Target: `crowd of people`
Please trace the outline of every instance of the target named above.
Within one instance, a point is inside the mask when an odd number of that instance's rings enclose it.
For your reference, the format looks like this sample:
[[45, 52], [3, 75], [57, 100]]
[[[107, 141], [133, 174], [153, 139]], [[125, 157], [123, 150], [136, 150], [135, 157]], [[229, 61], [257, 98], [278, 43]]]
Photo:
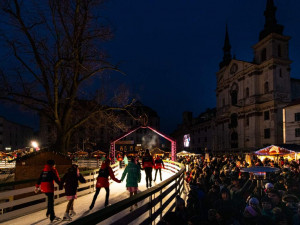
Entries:
[[[253, 158], [250, 165], [241, 157], [237, 155], [223, 155], [214, 157], [209, 162], [202, 157], [179, 157], [178, 161], [186, 165], [186, 186], [185, 186], [187, 197], [185, 201], [177, 195], [175, 212], [167, 213], [159, 223], [161, 225], [167, 224], [170, 225], [184, 224], [193, 225], [199, 224], [220, 225], [300, 225], [300, 193], [299, 188], [300, 180], [300, 166], [299, 161], [289, 161], [281, 159], [277, 163], [271, 160], [267, 159], [262, 162], [256, 157]], [[258, 185], [256, 174], [241, 172], [241, 168], [249, 167], [250, 166], [266, 166], [279, 168], [279, 172], [267, 174], [263, 181], [263, 185]]]

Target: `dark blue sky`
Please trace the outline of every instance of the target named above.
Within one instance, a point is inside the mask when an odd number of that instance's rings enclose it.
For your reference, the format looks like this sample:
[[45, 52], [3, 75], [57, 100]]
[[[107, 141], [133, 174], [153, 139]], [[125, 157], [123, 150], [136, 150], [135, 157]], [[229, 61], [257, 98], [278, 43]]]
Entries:
[[[195, 116], [209, 108], [215, 107], [215, 91], [216, 83], [215, 74], [218, 70], [218, 65], [223, 55], [222, 48], [224, 43], [225, 27], [227, 22], [232, 51], [232, 55], [236, 55], [237, 59], [248, 61], [252, 61], [253, 55], [252, 46], [258, 42], [258, 36], [264, 25], [264, 14], [266, 0], [214, 0], [210, 1], [192, 0], [110, 0], [103, 11], [105, 17], [109, 19], [115, 30], [115, 38], [105, 46], [114, 62], [121, 62], [121, 68], [127, 75], [112, 74], [116, 80], [119, 76], [129, 86], [133, 95], [138, 97], [142, 102], [157, 111], [161, 119], [161, 130], [168, 133], [172, 132], [181, 121], [182, 112], [187, 110], [193, 112]], [[278, 23], [284, 25], [284, 34], [292, 37], [290, 44], [290, 57], [293, 61], [291, 73], [291, 77], [300, 78], [300, 31], [299, 27], [300, 21], [300, 0], [274, 0], [277, 10], [276, 14]], [[31, 120], [27, 119], [26, 125]]]

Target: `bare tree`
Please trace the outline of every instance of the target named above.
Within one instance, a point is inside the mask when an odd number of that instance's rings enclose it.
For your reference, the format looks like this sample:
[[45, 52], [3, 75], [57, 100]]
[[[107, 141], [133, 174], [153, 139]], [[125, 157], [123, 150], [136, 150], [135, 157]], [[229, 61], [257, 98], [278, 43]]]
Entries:
[[[108, 62], [108, 56], [101, 48], [103, 42], [112, 39], [112, 32], [110, 28], [98, 14], [105, 0], [50, 0], [46, 1], [36, 0], [1, 0], [2, 15], [1, 36], [3, 41], [9, 46], [11, 51], [6, 55], [13, 63], [2, 68], [0, 80], [0, 99], [18, 104], [35, 111], [52, 121], [56, 130], [56, 137], [55, 150], [61, 152], [67, 152], [73, 131], [91, 119], [101, 115], [109, 115], [114, 108], [122, 109], [126, 108], [128, 93], [122, 88], [120, 93], [114, 93], [112, 99], [106, 90], [99, 88], [93, 95], [91, 86], [96, 81], [95, 77], [108, 75], [105, 71], [110, 70], [119, 71], [118, 67]], [[93, 102], [93, 104], [82, 104], [82, 99]], [[87, 107], [83, 114], [78, 113], [80, 109]]]

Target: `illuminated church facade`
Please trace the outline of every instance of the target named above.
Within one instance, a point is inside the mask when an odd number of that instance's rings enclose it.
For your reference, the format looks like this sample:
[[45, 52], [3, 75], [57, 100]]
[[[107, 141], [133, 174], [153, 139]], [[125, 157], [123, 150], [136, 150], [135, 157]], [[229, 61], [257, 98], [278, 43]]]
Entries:
[[[189, 122], [184, 121], [173, 134], [176, 138], [179, 145], [184, 134], [188, 132], [191, 136], [191, 143], [190, 150], [197, 152], [207, 149], [213, 151], [249, 151], [272, 144], [279, 144], [283, 143], [282, 109], [296, 97], [293, 93], [299, 92], [299, 80], [291, 79], [290, 74], [290, 66], [292, 62], [289, 57], [289, 43], [290, 37], [283, 34], [284, 27], [277, 23], [275, 14], [276, 10], [273, 0], [267, 0], [266, 8], [264, 13], [265, 19], [265, 24], [263, 29], [259, 34], [259, 41], [253, 46], [254, 58], [252, 62], [248, 62], [236, 59], [231, 56], [231, 47], [228, 32], [226, 26], [226, 32], [223, 50], [224, 54], [222, 60], [219, 64], [219, 70], [216, 74], [217, 85], [216, 86], [216, 107], [210, 115], [206, 117], [191, 118]], [[183, 146], [177, 146], [177, 149], [182, 149]], [[203, 138], [206, 142], [201, 141]]]

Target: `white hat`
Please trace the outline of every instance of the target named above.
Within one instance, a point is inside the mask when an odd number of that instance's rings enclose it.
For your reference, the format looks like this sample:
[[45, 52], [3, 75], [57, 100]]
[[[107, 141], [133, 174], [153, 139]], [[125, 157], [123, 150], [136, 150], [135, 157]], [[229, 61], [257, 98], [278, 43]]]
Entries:
[[274, 185], [271, 183], [266, 183], [265, 186], [266, 189], [274, 188]]

